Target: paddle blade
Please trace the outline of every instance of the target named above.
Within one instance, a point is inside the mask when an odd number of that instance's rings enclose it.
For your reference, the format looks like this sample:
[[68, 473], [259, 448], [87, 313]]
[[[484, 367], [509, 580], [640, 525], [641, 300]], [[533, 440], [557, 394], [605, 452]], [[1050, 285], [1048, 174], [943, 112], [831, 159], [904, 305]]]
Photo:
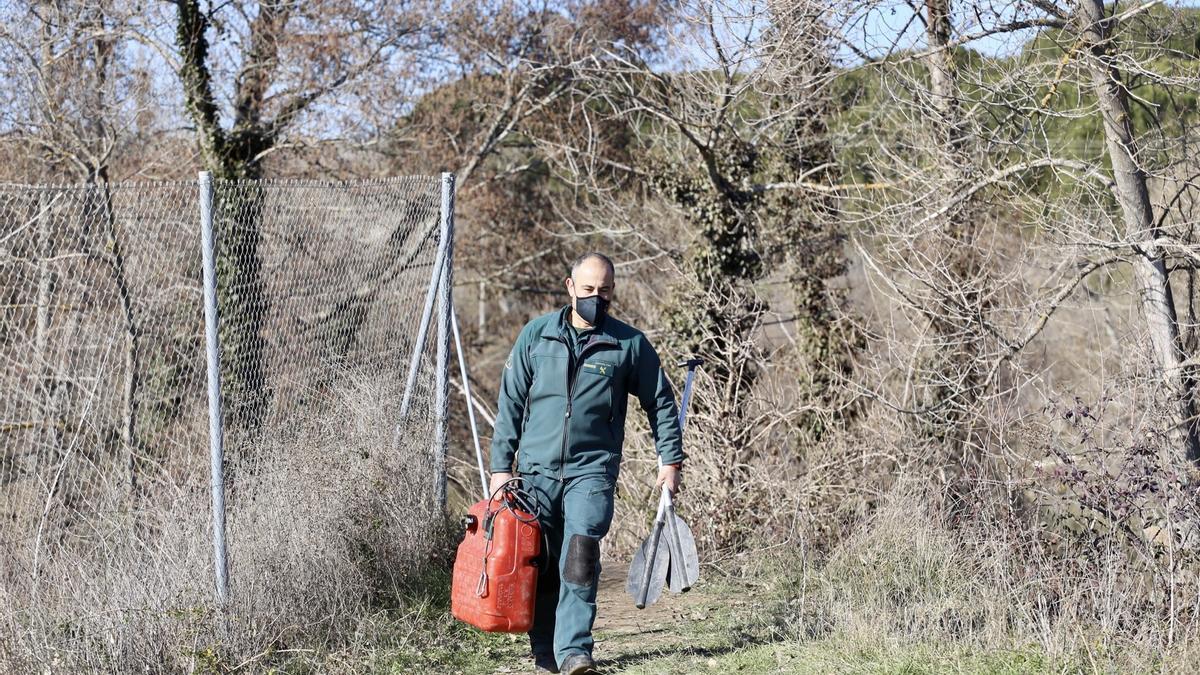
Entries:
[[[645, 598], [645, 605], [652, 604], [658, 600], [666, 583], [670, 561], [670, 553], [666, 536], [659, 536], [655, 553], [651, 556], [652, 537], [643, 540], [636, 553], [631, 564], [627, 578], [626, 590], [637, 604], [648, 564], [652, 564], [647, 591]], [[639, 604], [639, 609], [645, 606]], [[649, 562], [652, 557], [654, 562]]]
[[672, 513], [667, 530], [670, 536], [675, 538], [669, 568], [667, 580], [668, 589], [674, 593], [680, 593], [688, 590], [699, 580], [699, 567], [698, 554], [694, 538], [689, 526], [679, 517]]

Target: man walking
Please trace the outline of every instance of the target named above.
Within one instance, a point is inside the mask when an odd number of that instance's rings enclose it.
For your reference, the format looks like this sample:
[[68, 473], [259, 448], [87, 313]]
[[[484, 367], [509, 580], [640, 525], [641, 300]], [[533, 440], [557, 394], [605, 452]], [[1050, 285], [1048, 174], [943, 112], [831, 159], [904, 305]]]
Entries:
[[521, 332], [504, 367], [490, 461], [492, 491], [512, 477], [514, 459], [528, 491], [539, 501], [548, 562], [540, 572], [533, 627], [528, 634], [537, 669], [574, 675], [594, 673], [592, 628], [596, 612], [600, 541], [608, 532], [613, 513], [614, 490], [620, 466], [628, 395], [635, 395], [647, 415], [661, 462], [656, 485], [677, 491], [684, 456], [674, 394], [661, 369], [659, 356], [643, 333], [606, 314], [616, 279], [612, 261], [603, 254], [592, 252], [577, 258], [565, 283], [572, 304], [530, 321]]

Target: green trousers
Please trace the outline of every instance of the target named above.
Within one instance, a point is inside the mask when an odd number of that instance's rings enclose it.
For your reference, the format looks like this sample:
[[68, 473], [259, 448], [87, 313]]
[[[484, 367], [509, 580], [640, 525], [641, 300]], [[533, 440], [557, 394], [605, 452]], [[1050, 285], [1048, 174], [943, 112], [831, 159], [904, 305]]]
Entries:
[[614, 479], [604, 474], [559, 479], [533, 473], [522, 475], [528, 490], [541, 506], [540, 524], [544, 535], [543, 544], [546, 549], [539, 575], [533, 628], [528, 632], [533, 652], [552, 652], [560, 665], [571, 653], [591, 654], [594, 642], [591, 632], [596, 613], [596, 596], [600, 571], [599, 542], [608, 532], [613, 515]]

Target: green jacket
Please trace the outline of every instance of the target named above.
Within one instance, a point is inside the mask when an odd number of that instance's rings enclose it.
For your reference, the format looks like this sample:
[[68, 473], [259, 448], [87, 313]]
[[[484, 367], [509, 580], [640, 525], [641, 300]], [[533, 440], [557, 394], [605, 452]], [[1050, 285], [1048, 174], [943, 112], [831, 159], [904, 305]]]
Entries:
[[598, 327], [577, 333], [569, 324], [570, 306], [531, 320], [521, 332], [506, 363], [502, 377], [490, 463], [492, 472], [511, 472], [515, 455], [519, 473], [535, 472], [561, 479], [593, 474], [618, 475], [622, 451], [628, 394], [636, 395], [649, 420], [657, 451], [665, 465], [684, 460], [676, 401], [670, 385], [662, 371], [659, 356], [643, 333], [607, 315]]

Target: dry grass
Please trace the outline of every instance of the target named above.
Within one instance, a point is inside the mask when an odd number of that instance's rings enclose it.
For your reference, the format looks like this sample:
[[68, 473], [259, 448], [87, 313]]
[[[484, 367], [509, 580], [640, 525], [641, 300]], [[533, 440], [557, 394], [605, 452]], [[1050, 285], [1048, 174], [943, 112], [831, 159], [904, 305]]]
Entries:
[[[918, 669], [1017, 672], [1141, 672], [1179, 669], [1195, 662], [1200, 633], [1190, 610], [1173, 605], [1150, 562], [1137, 560], [1131, 549], [1096, 536], [1067, 539], [1065, 522], [1042, 512], [1015, 518], [996, 512], [994, 502], [950, 507], [926, 483], [902, 480], [876, 511], [826, 555], [763, 558], [746, 572], [763, 580], [791, 579], [777, 595], [783, 642], [795, 645], [796, 658], [831, 654], [876, 665], [865, 670], [876, 673], [894, 658], [915, 662]], [[1194, 560], [1175, 574], [1196, 574]], [[1024, 665], [1006, 671], [1009, 657]]]
[[119, 503], [101, 505], [108, 518], [90, 520], [43, 545], [36, 580], [28, 572], [33, 561], [12, 554], [0, 602], [0, 660], [8, 671], [54, 670], [133, 671], [218, 670], [269, 663], [271, 659], [308, 650], [334, 648], [353, 640], [360, 623], [445, 547], [441, 515], [434, 499], [426, 435], [414, 436], [393, 452], [391, 425], [381, 423], [379, 415], [395, 394], [393, 384], [352, 379], [308, 409], [304, 417], [280, 425], [257, 450], [259, 471], [237, 474], [230, 497], [231, 604], [222, 610], [214, 604], [209, 493], [202, 478], [161, 494], [153, 506], [132, 511]]

